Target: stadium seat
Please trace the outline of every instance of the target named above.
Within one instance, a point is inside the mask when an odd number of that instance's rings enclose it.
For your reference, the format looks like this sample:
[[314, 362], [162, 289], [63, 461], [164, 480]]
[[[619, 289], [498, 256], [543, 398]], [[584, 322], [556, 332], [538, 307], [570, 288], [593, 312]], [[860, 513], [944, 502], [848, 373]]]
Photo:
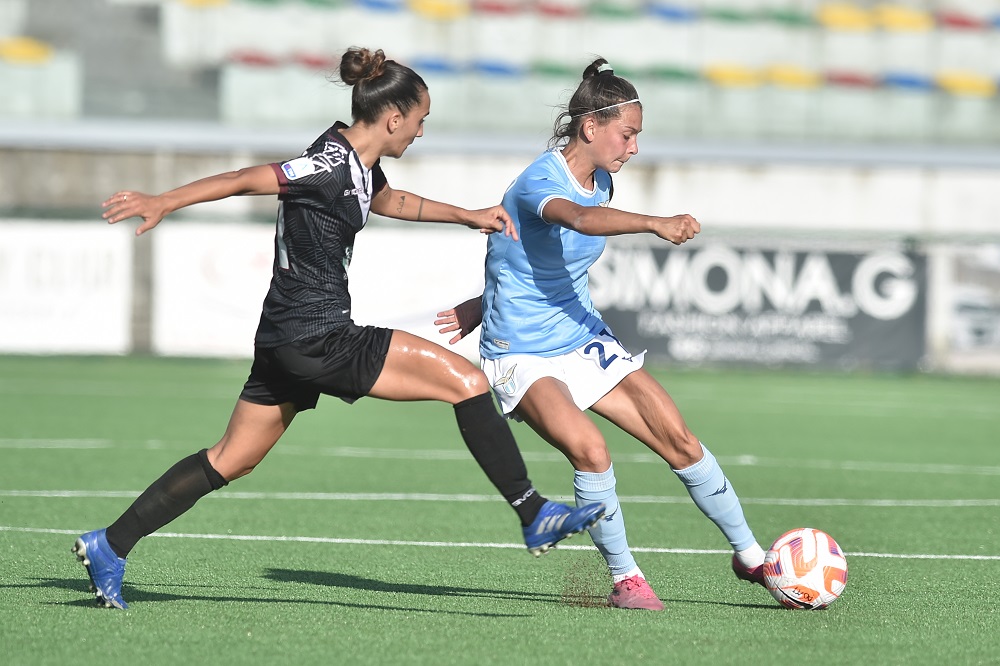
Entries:
[[[528, 87], [526, 93], [526, 104], [531, 106], [539, 124], [535, 129], [550, 134], [557, 116], [566, 105], [579, 83], [582, 70], [563, 64], [554, 64], [534, 63], [528, 73]], [[640, 90], [640, 96], [644, 93]]]
[[467, 73], [467, 103], [471, 121], [481, 129], [519, 132], [536, 131], [545, 125], [549, 118], [545, 110], [533, 103], [525, 103], [525, 93], [531, 89], [528, 83], [528, 69], [516, 65], [473, 61]]
[[937, 86], [946, 94], [941, 96], [937, 118], [935, 138], [947, 141], [980, 143], [1000, 139], [1000, 105], [997, 100], [998, 82], [995, 78], [970, 71], [949, 70], [939, 73], [936, 79]]
[[588, 45], [585, 50], [581, 48], [581, 42], [584, 31], [586, 0], [536, 0], [533, 7], [537, 17], [539, 35], [545, 35], [545, 39], [539, 39], [535, 47], [536, 61], [544, 65], [573, 65], [581, 74], [588, 61], [588, 57], [595, 54], [599, 55], [597, 46]]
[[977, 72], [983, 75], [1000, 74], [1000, 35], [991, 30], [972, 28], [961, 28], [943, 27], [934, 32], [934, 72], [951, 71], [951, 70]]
[[428, 87], [431, 98], [431, 110], [427, 122], [435, 131], [462, 130], [478, 125], [478, 119], [472, 116], [467, 80], [462, 64], [442, 58], [418, 57], [406, 62], [410, 66], [423, 78]]
[[21, 118], [68, 119], [78, 117], [82, 108], [82, 70], [80, 58], [76, 53], [56, 50], [49, 44], [28, 37], [17, 37], [0, 40], [0, 91], [0, 118]]
[[761, 133], [761, 86], [763, 79], [760, 71], [737, 65], [717, 65], [708, 67], [701, 72], [704, 78], [710, 85], [706, 87], [703, 107], [699, 112], [695, 127], [701, 135], [725, 138], [757, 138]]
[[875, 128], [876, 134], [875, 138], [899, 142], [925, 142], [932, 137], [935, 118], [936, 86], [932, 78], [916, 74], [889, 73], [883, 76], [878, 93], [880, 121]]
[[281, 86], [284, 91], [285, 110], [283, 115], [288, 125], [299, 125], [312, 127], [318, 131], [338, 120], [351, 124], [351, 90], [330, 80], [330, 76], [334, 71], [338, 63], [337, 58], [332, 56], [298, 54], [280, 65]]
[[456, 54], [456, 59], [463, 61], [476, 61], [486, 63], [507, 63], [526, 69], [536, 60], [535, 46], [543, 36], [538, 33], [537, 13], [528, 10], [521, 2], [504, 2], [500, 0], [491, 0], [487, 2], [473, 4], [474, 11], [466, 19], [462, 28], [466, 39], [465, 54]]
[[8, 38], [23, 34], [27, 22], [28, 0], [0, 0], [0, 39]]
[[243, 50], [252, 50], [262, 52], [276, 58], [284, 58], [289, 56], [297, 49], [305, 47], [313, 50], [315, 45], [302, 43], [301, 26], [306, 25], [304, 21], [304, 6], [297, 2], [287, 2], [283, 0], [240, 0], [229, 4], [226, 9], [219, 36], [225, 45], [227, 53]]
[[[470, 40], [467, 19], [472, 8], [468, 0], [408, 0], [403, 10], [392, 14], [398, 21], [397, 27], [378, 25], [383, 17], [369, 15], [369, 21], [379, 34], [373, 34], [371, 44], [387, 42], [393, 51], [399, 50], [409, 58], [441, 59], [456, 62], [465, 62], [469, 59]], [[407, 42], [404, 46], [396, 41], [398, 36]], [[408, 28], [410, 33], [407, 38], [400, 31]], [[385, 35], [392, 35], [392, 39], [386, 39]]]
[[930, 77], [933, 73], [933, 49], [932, 32], [935, 27], [933, 17], [928, 13], [918, 9], [899, 5], [879, 4], [872, 11], [874, 21], [881, 30], [879, 37], [880, 61], [883, 74], [918, 75], [922, 77]]
[[847, 29], [839, 28], [827, 28], [819, 31], [818, 58], [819, 63], [818, 70], [836, 74], [851, 74], [870, 77], [880, 74], [883, 69], [880, 58], [882, 52], [878, 35], [869, 24], [864, 27]]
[[837, 2], [821, 4], [816, 13], [816, 18], [820, 25], [829, 30], [846, 31], [871, 31], [875, 26], [874, 18], [869, 10], [854, 4]]
[[697, 57], [702, 67], [744, 68], [759, 69], [768, 64], [768, 44], [765, 37], [767, 24], [757, 19], [757, 15], [748, 9], [738, 10], [719, 6], [712, 9], [707, 6], [704, 10], [703, 19], [697, 23]]
[[656, 49], [642, 46], [658, 43], [651, 41], [651, 32], [659, 22], [648, 19], [641, 5], [630, 0], [594, 0], [587, 9], [583, 21], [583, 33], [578, 38], [579, 43], [588, 45], [589, 51], [605, 58], [619, 71], [626, 69], [636, 69], [653, 64], [656, 60]]
[[654, 137], [672, 137], [691, 138], [704, 134], [705, 130], [698, 121], [705, 107], [706, 84], [699, 73], [691, 69], [664, 67], [656, 67], [646, 71], [644, 76], [637, 78], [636, 83], [644, 108], [643, 121], [644, 134]]
[[[655, 58], [652, 63], [642, 62], [636, 64], [639, 68], [652, 70], [660, 68], [667, 72], [687, 72], [692, 74], [702, 65], [695, 47], [698, 34], [697, 15], [694, 11], [669, 4], [656, 3], [649, 6], [649, 17], [644, 20], [645, 30], [642, 41], [636, 40], [637, 43], [656, 44], [656, 48], [635, 49]], [[654, 74], [654, 78], [658, 80], [658, 76]], [[700, 74], [693, 77], [700, 78]]]
[[789, 139], [801, 140], [808, 139], [819, 121], [817, 116], [819, 99], [816, 93], [823, 80], [820, 74], [793, 64], [778, 64], [768, 67], [764, 72], [764, 79], [767, 84], [761, 91], [761, 131], [764, 136]]
[[230, 55], [229, 60], [221, 70], [220, 83], [220, 115], [224, 122], [236, 125], [284, 125], [295, 124], [294, 111], [284, 99], [286, 94], [284, 73], [281, 61], [263, 52], [237, 52]]
[[163, 58], [170, 65], [182, 68], [213, 66], [222, 64], [230, 48], [228, 43], [219, 36], [226, 34], [225, 28], [228, 5], [228, 0], [180, 0], [182, 1], [165, 3], [160, 10], [161, 24], [160, 33]]
[[410, 10], [421, 16], [442, 21], [455, 20], [466, 17], [471, 11], [471, 0], [407, 0], [407, 5]]
[[877, 81], [873, 78], [858, 74], [832, 74], [826, 76], [825, 84], [817, 90], [818, 104], [816, 113], [817, 121], [813, 136], [819, 139], [861, 141], [872, 139], [877, 133], [877, 126], [885, 121], [883, 112], [879, 107]]

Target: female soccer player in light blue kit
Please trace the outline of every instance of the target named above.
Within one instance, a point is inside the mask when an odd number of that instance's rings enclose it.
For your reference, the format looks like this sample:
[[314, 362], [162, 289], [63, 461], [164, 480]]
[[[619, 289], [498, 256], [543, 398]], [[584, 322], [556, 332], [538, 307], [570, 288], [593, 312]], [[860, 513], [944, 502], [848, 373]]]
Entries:
[[645, 579], [629, 549], [610, 456], [602, 434], [583, 410], [590, 409], [638, 439], [668, 463], [700, 509], [722, 530], [735, 551], [731, 565], [738, 578], [762, 584], [764, 553], [747, 524], [738, 498], [715, 459], [688, 427], [671, 397], [643, 367], [643, 354], [632, 355], [614, 336], [591, 301], [587, 271], [605, 249], [606, 236], [647, 232], [678, 245], [692, 238], [701, 228], [691, 215], [661, 217], [633, 214], [608, 207], [613, 194], [612, 176], [637, 152], [637, 137], [642, 127], [642, 108], [633, 84], [615, 75], [605, 59], [598, 59], [585, 69], [581, 83], [557, 121], [553, 146], [523, 171], [506, 192], [502, 203], [518, 230], [520, 242], [496, 233], [488, 238], [485, 294], [438, 315], [442, 333], [457, 331], [452, 344], [481, 324], [480, 352], [484, 369], [505, 415], [525, 422], [566, 456], [575, 468], [574, 487], [577, 504], [604, 502], [607, 508], [605, 517], [589, 531], [607, 562], [614, 581], [609, 606], [662, 610], [663, 605]]

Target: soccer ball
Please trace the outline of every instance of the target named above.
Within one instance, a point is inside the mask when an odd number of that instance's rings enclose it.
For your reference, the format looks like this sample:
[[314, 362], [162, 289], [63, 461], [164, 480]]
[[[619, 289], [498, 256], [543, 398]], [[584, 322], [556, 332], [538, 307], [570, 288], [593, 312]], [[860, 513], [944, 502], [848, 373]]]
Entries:
[[816, 610], [825, 608], [839, 598], [846, 586], [848, 570], [845, 555], [835, 540], [825, 532], [811, 528], [798, 528], [789, 531], [778, 538], [766, 553], [764, 565], [765, 586], [778, 602], [789, 608], [797, 609]]

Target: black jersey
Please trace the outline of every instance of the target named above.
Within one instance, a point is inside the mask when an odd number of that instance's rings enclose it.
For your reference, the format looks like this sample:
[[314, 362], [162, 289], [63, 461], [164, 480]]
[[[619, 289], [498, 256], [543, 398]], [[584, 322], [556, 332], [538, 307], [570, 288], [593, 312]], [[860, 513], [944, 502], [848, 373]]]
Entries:
[[351, 321], [351, 301], [348, 289], [348, 271], [356, 235], [365, 225], [373, 195], [386, 186], [386, 179], [377, 161], [369, 171], [361, 162], [357, 153], [338, 130], [348, 127], [339, 121], [315, 141], [299, 158], [271, 165], [278, 177], [280, 188], [273, 272], [256, 336], [256, 346], [273, 347], [297, 340], [323, 335]]

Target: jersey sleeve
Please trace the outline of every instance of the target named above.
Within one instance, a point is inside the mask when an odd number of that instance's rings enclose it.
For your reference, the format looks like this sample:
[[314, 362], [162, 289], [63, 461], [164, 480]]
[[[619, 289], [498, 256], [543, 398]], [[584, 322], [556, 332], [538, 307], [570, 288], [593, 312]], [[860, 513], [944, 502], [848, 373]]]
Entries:
[[332, 201], [341, 193], [350, 174], [350, 170], [347, 164], [349, 154], [341, 145], [328, 141], [324, 150], [308, 151], [300, 157], [288, 161], [270, 164], [277, 176], [280, 188], [278, 197], [283, 201], [305, 203], [319, 201]]
[[529, 169], [515, 182], [514, 193], [519, 209], [529, 212], [542, 219], [542, 211], [545, 205], [554, 198], [560, 198], [569, 199], [565, 185], [562, 181], [547, 169]]

